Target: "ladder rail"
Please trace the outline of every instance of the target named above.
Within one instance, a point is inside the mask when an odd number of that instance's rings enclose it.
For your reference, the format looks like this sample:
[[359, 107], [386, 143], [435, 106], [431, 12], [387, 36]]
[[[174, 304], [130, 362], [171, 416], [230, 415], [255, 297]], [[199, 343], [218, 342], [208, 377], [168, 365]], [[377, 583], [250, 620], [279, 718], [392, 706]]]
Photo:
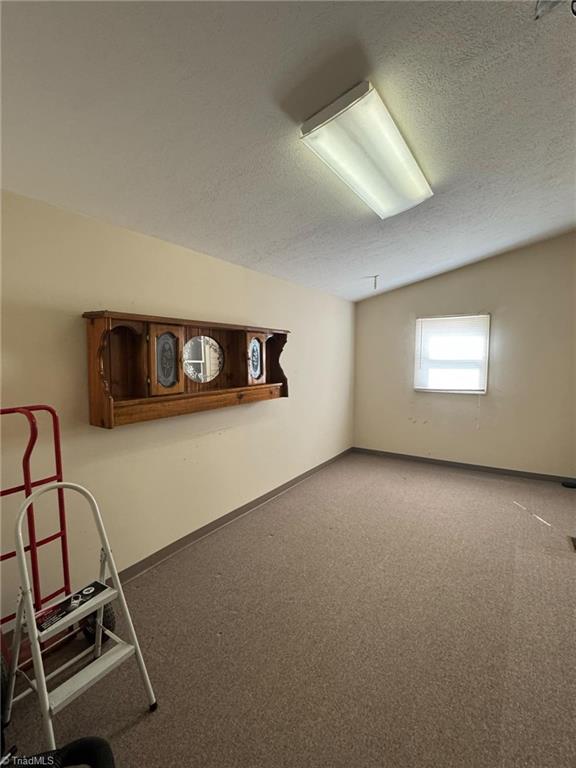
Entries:
[[[70, 490], [79, 493], [87, 501], [92, 513], [96, 529], [100, 539], [103, 554], [100, 566], [100, 573], [104, 573], [107, 566], [127, 628], [130, 642], [133, 647], [141, 677], [145, 688], [151, 710], [156, 709], [157, 703], [119, 577], [107, 535], [97, 502], [91, 492], [79, 484], [62, 481], [58, 481], [39, 488], [26, 497], [22, 503], [17, 517], [15, 535], [18, 566], [20, 572], [23, 607], [34, 667], [36, 685], [44, 724], [45, 733], [50, 749], [55, 749], [55, 742], [52, 721], [52, 715], [41, 653], [39, 632], [37, 627], [31, 586], [26, 559], [26, 549], [23, 537], [23, 523], [29, 508], [41, 495], [56, 490], [60, 498], [64, 490]], [[13, 682], [11, 678], [10, 685], [13, 692]], [[97, 654], [101, 650], [97, 647]]]
[[12, 650], [10, 659], [9, 676], [9, 681], [7, 693], [7, 700], [4, 707], [3, 718], [4, 724], [8, 724], [11, 718], [11, 713], [14, 696], [16, 678], [16, 674], [18, 667], [18, 660], [22, 631], [22, 618], [24, 607], [22, 591], [19, 591], [16, 613], [16, 620], [12, 642]]

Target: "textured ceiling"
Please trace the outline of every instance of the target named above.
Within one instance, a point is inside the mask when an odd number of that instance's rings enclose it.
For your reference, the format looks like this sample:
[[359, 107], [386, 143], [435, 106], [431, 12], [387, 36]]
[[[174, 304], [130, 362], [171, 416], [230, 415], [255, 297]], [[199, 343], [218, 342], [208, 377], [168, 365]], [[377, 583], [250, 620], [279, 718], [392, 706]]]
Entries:
[[[576, 22], [566, 1], [538, 21], [533, 21], [533, 2], [171, 3], [14, 3], [3, 3], [3, 179], [5, 188], [198, 250], [225, 260], [357, 300], [373, 293], [370, 275], [379, 274], [379, 290], [386, 290], [470, 263], [512, 246], [575, 226], [575, 106]], [[363, 78], [370, 78], [382, 95], [435, 191], [435, 197], [405, 213], [382, 222], [299, 141], [299, 124]]]

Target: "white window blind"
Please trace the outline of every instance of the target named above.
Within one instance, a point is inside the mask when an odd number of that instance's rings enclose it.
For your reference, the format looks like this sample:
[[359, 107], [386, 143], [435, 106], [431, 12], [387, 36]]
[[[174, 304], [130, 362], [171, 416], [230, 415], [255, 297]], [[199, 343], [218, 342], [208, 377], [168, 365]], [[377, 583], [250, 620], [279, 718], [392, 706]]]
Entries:
[[473, 315], [416, 319], [416, 330], [414, 388], [418, 390], [428, 390], [446, 392], [475, 393], [485, 393], [487, 389], [487, 380], [489, 349], [490, 315]]

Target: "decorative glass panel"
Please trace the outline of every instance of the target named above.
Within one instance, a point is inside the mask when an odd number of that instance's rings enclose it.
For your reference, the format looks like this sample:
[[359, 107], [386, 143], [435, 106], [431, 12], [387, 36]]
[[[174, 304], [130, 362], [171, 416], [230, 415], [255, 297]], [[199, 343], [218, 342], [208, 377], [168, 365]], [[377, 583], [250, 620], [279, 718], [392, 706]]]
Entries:
[[166, 388], [171, 388], [177, 383], [178, 379], [177, 359], [178, 355], [178, 346], [177, 337], [171, 333], [167, 332], [158, 336], [156, 345], [157, 365], [157, 379], [159, 384]]
[[251, 339], [249, 347], [249, 373], [252, 379], [257, 379], [261, 377], [262, 373], [262, 341], [255, 337]]

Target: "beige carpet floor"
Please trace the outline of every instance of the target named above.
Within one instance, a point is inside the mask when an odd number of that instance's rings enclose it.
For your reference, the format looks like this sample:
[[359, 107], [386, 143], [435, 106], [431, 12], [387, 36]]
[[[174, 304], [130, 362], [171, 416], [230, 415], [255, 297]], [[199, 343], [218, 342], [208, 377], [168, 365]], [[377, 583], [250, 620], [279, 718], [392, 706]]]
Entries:
[[[202, 540], [126, 585], [126, 591], [159, 701], [159, 711], [149, 715], [134, 661], [129, 662], [68, 707], [55, 720], [60, 743], [84, 735], [102, 735], [111, 741], [119, 768], [186, 766], [193, 768], [576, 768], [576, 555], [567, 536], [576, 534], [576, 493], [554, 483], [351, 453], [270, 502]], [[42, 733], [34, 699], [18, 704], [8, 736], [25, 753], [42, 747]]]

